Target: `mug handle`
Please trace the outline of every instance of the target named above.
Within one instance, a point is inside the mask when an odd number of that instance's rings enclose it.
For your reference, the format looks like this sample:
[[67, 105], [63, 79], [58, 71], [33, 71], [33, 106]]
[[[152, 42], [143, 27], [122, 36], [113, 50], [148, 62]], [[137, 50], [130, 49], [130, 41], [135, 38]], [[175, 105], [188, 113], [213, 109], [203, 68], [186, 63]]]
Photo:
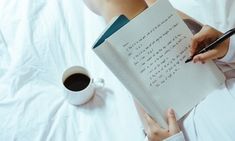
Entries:
[[99, 88], [103, 88], [105, 84], [105, 82], [103, 78], [95, 78], [97, 79], [93, 79], [93, 84], [94, 82], [95, 87]]

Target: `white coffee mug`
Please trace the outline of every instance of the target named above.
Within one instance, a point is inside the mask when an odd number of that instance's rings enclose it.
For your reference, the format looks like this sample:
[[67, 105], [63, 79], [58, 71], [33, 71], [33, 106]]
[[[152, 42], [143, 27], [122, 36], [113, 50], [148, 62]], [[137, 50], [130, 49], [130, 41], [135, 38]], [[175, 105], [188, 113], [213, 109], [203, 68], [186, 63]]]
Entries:
[[62, 80], [65, 92], [64, 93], [65, 97], [69, 103], [73, 104], [74, 105], [81, 105], [89, 101], [93, 96], [95, 92], [95, 90], [98, 84], [102, 87], [104, 86], [104, 80], [102, 79], [96, 79], [98, 80], [94, 82], [94, 79], [92, 78], [91, 77], [88, 71], [88, 70], [83, 67], [79, 66], [75, 66], [68, 68], [63, 74]]

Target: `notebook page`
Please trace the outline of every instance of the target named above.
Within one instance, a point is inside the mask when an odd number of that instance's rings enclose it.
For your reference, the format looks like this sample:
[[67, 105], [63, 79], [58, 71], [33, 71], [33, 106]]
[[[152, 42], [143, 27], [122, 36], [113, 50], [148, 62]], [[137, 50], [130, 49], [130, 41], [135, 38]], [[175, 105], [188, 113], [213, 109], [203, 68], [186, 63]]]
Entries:
[[[187, 64], [184, 63], [188, 56], [189, 50], [188, 52], [190, 42], [192, 35], [190, 31], [184, 23], [178, 16], [175, 10], [167, 0], [160, 0], [154, 5], [146, 10], [127, 24], [127, 25], [112, 35], [113, 36], [107, 40], [112, 45], [123, 60], [126, 60], [127, 66], [129, 66], [136, 78], [143, 86], [144, 91], [148, 91], [147, 95], [152, 98], [156, 102], [161, 103], [158, 108], [160, 108], [163, 114], [167, 108], [172, 107], [175, 109], [180, 118], [182, 116], [209, 93], [220, 85], [224, 80], [223, 76], [214, 64], [210, 62], [204, 65], [194, 64], [191, 63]], [[133, 95], [141, 95], [138, 93], [133, 93]], [[155, 106], [150, 111], [154, 112]], [[143, 103], [143, 105], [148, 104], [149, 103]]]

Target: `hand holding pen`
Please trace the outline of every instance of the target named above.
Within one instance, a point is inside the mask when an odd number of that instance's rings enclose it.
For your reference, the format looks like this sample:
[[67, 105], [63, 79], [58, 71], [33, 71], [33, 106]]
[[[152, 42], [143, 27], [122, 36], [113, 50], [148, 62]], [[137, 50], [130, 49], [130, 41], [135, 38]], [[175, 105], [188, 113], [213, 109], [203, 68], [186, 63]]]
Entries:
[[195, 63], [199, 62], [204, 63], [209, 60], [211, 60], [221, 58], [225, 56], [228, 50], [229, 46], [229, 37], [233, 35], [235, 33], [235, 29], [232, 29], [223, 34], [219, 31], [211, 27], [206, 25], [207, 26], [203, 26], [203, 27], [199, 33], [195, 34], [193, 38], [192, 39], [190, 51], [190, 56], [192, 56], [185, 61], [186, 63], [192, 61]]

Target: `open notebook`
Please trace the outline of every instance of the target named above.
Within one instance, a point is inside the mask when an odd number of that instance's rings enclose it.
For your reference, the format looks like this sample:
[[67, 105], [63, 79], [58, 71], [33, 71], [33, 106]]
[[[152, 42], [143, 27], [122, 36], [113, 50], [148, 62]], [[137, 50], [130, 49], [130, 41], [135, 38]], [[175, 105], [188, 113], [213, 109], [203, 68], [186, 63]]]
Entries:
[[110, 23], [94, 45], [93, 50], [125, 86], [151, 116], [163, 126], [166, 127], [165, 111], [171, 106], [176, 112], [179, 119], [211, 92], [219, 87], [223, 83], [225, 79], [223, 75], [213, 62], [210, 61], [205, 64], [195, 64], [191, 63], [185, 64], [184, 62], [188, 56], [190, 40], [193, 35], [183, 21], [177, 14], [175, 10], [167, 0], [160, 0], [156, 3], [147, 9], [130, 21], [126, 17], [122, 15], [116, 18]]

